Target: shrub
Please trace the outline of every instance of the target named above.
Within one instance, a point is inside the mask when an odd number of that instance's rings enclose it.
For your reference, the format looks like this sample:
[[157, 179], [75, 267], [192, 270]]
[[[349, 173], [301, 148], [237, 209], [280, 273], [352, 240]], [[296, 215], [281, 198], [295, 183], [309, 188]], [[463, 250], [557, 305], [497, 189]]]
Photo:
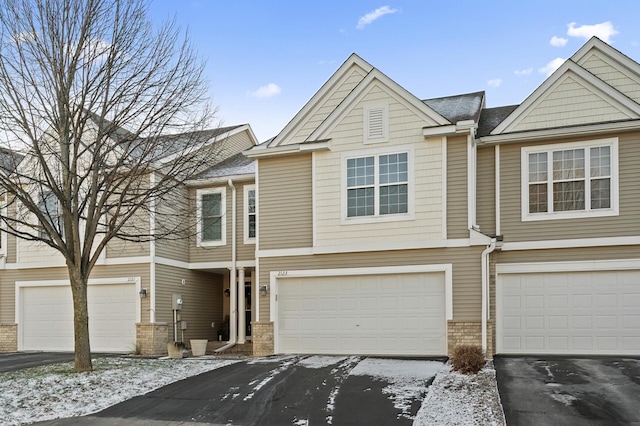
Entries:
[[462, 345], [456, 347], [450, 360], [453, 370], [465, 374], [476, 374], [482, 369], [485, 364], [485, 359], [482, 350], [479, 346], [471, 345]]

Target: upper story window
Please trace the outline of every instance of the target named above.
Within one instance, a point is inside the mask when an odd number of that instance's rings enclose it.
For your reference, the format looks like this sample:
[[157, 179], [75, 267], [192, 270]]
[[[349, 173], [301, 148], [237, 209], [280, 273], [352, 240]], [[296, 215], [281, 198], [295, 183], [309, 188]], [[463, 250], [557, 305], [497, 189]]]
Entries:
[[257, 217], [256, 204], [256, 194], [255, 185], [246, 185], [244, 188], [244, 209], [245, 213], [244, 230], [244, 244], [255, 243], [256, 231], [256, 221]]
[[197, 238], [199, 246], [213, 246], [224, 245], [226, 242], [226, 223], [225, 219], [226, 205], [226, 193], [225, 188], [216, 188], [214, 189], [203, 189], [197, 191]]
[[409, 212], [409, 164], [407, 152], [376, 155], [346, 159], [346, 218], [373, 216], [371, 217], [399, 214], [405, 214]]
[[368, 104], [363, 107], [364, 144], [386, 142], [389, 140], [388, 119], [388, 104]]
[[[38, 208], [43, 214], [47, 220], [61, 235], [63, 231], [62, 223], [62, 219], [58, 201], [55, 195], [52, 191], [43, 191], [40, 195], [38, 202]], [[43, 225], [39, 229], [39, 237], [43, 239], [49, 240], [50, 236]]]
[[563, 218], [574, 218], [588, 216], [609, 216], [618, 214], [618, 173], [617, 138], [592, 141], [522, 148], [522, 174], [523, 192], [522, 196], [523, 220], [541, 220]]

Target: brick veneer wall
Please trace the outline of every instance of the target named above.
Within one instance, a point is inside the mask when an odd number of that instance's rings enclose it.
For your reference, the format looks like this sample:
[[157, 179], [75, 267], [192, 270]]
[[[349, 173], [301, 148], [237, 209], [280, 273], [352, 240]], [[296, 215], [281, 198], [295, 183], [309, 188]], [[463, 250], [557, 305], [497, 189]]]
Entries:
[[0, 352], [17, 352], [17, 324], [0, 324]]
[[265, 356], [274, 354], [274, 327], [273, 322], [252, 322], [253, 356]]
[[[451, 356], [456, 346], [463, 345], [471, 345], [482, 346], [482, 322], [462, 322], [448, 321], [448, 355]], [[495, 325], [494, 321], [487, 321], [487, 358], [492, 358], [495, 351], [494, 335]]]
[[141, 355], [167, 355], [168, 329], [168, 325], [164, 323], [143, 324], [139, 323], [136, 326], [136, 342], [137, 348]]

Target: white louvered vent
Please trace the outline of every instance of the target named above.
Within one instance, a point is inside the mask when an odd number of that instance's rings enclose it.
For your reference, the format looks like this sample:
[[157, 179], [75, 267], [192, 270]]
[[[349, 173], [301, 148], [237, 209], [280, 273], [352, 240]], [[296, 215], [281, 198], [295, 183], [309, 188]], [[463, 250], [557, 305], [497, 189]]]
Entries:
[[370, 143], [383, 142], [388, 140], [388, 120], [387, 105], [373, 105], [365, 108], [364, 124], [365, 130], [365, 143]]

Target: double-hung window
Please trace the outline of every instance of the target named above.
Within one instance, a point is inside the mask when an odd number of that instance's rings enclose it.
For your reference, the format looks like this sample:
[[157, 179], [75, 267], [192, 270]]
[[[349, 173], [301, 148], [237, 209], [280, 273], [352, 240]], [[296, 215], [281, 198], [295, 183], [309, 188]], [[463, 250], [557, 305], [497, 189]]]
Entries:
[[604, 216], [617, 214], [617, 138], [579, 143], [574, 143], [522, 148], [523, 182], [523, 220], [538, 220], [587, 216]]
[[371, 217], [401, 214], [409, 213], [409, 161], [407, 152], [365, 156], [346, 159], [346, 217], [350, 218], [371, 216]]
[[[51, 224], [56, 231], [62, 235], [63, 230], [60, 206], [57, 198], [52, 191], [43, 191], [38, 201], [38, 208], [45, 218], [46, 221]], [[39, 229], [39, 237], [43, 239], [50, 240], [50, 236], [43, 224]]]
[[256, 221], [257, 217], [256, 202], [256, 194], [255, 185], [246, 185], [244, 188], [244, 206], [245, 210], [244, 233], [244, 240], [245, 244], [255, 243], [256, 231]]
[[209, 246], [224, 245], [226, 242], [226, 232], [225, 213], [226, 209], [225, 188], [217, 188], [215, 189], [205, 189], [197, 191], [197, 233], [199, 246]]

